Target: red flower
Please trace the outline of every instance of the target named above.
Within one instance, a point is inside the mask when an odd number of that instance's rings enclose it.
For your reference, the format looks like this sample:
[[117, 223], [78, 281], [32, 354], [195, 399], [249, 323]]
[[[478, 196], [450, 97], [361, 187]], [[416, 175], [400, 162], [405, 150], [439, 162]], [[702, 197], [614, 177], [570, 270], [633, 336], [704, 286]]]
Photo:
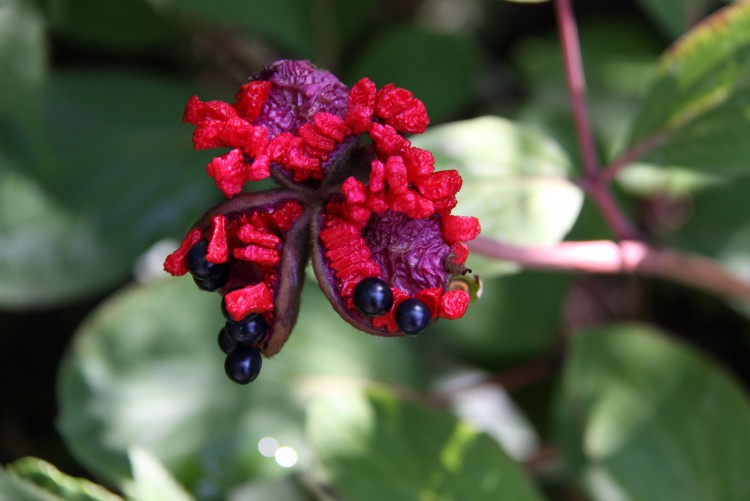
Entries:
[[[258, 350], [268, 357], [278, 352], [295, 324], [304, 267], [310, 254], [320, 287], [343, 318], [360, 329], [376, 335], [395, 336], [420, 332], [438, 318], [457, 319], [465, 313], [470, 299], [467, 291], [450, 288], [454, 278], [468, 272], [464, 265], [469, 251], [465, 244], [481, 231], [476, 218], [451, 215], [462, 180], [457, 170], [435, 171], [432, 153], [412, 146], [404, 134], [423, 132], [430, 123], [424, 106], [412, 93], [389, 84], [377, 91], [375, 84], [364, 77], [349, 90], [331, 74], [302, 61], [279, 61], [255, 75], [238, 93], [234, 104], [190, 98], [183, 118], [196, 126], [193, 139], [197, 149], [225, 147], [231, 150], [213, 159], [206, 170], [229, 200], [208, 211], [189, 232], [179, 249], [167, 258], [164, 269], [175, 276], [191, 272], [200, 287], [221, 292], [229, 333], [240, 346], [252, 330], [252, 343], [243, 347], [243, 354]], [[230, 355], [226, 371], [237, 382], [253, 380], [259, 367], [242, 371], [252, 358]], [[250, 194], [240, 194], [245, 183], [272, 176], [285, 188]]]

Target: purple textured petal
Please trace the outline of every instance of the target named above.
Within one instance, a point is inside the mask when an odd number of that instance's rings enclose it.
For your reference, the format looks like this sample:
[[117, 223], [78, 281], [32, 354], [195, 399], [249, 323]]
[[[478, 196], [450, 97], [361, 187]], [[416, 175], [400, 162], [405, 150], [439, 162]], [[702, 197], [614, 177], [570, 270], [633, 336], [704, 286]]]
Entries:
[[265, 126], [271, 137], [287, 131], [295, 131], [319, 112], [328, 112], [343, 117], [347, 110], [348, 88], [330, 72], [318, 69], [309, 61], [281, 60], [266, 68], [254, 78], [268, 80], [272, 83], [271, 90], [259, 116], [253, 124]]
[[373, 259], [380, 266], [384, 276], [381, 278], [410, 295], [425, 289], [445, 286], [448, 274], [445, 264], [451, 249], [442, 237], [439, 215], [434, 215], [425, 219], [413, 219], [404, 214], [392, 211], [387, 211], [381, 214], [373, 214], [364, 234]]

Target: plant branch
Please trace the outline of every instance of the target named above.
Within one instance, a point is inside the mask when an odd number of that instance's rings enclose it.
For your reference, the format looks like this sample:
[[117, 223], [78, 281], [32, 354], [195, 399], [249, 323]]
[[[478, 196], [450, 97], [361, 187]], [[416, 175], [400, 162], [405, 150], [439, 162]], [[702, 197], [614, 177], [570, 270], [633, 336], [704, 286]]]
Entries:
[[682, 252], [672, 249], [657, 249], [639, 241], [627, 240], [619, 242], [605, 241], [565, 242], [549, 247], [522, 247], [496, 241], [480, 236], [468, 245], [472, 251], [485, 256], [514, 262], [527, 268], [611, 274], [622, 274], [631, 273], [637, 275], [661, 278], [725, 296], [750, 300], [750, 284], [735, 277], [714, 261], [702, 256]]
[[637, 228], [620, 208], [601, 172], [586, 104], [586, 86], [577, 27], [571, 0], [556, 0], [555, 4], [562, 49], [566, 78], [579, 147], [586, 177], [582, 185], [599, 208], [603, 216], [618, 238], [627, 239], [639, 239], [641, 235]]
[[586, 86], [577, 27], [570, 0], [556, 0], [555, 2], [558, 25], [561, 42], [566, 77], [579, 146], [585, 172], [592, 179], [598, 177], [599, 166], [591, 126], [589, 120], [585, 98]]
[[601, 182], [607, 184], [613, 181], [616, 176], [624, 167], [643, 156], [667, 138], [667, 133], [663, 132], [645, 139], [634, 145], [614, 159], [609, 165], [605, 167], [601, 174]]

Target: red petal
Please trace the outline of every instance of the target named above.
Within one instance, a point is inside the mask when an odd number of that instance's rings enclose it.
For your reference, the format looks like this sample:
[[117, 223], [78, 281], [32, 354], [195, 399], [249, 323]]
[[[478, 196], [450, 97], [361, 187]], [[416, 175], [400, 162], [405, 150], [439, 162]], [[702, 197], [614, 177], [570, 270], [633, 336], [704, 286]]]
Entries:
[[244, 160], [244, 155], [240, 149], [234, 149], [226, 154], [215, 158], [207, 165], [207, 172], [214, 180], [218, 188], [229, 198], [241, 192], [247, 177], [247, 165]]
[[396, 87], [392, 84], [388, 84], [377, 93], [376, 102], [374, 110], [374, 114], [383, 119], [384, 123], [391, 125], [399, 131], [405, 133], [423, 133], [429, 123], [429, 119], [424, 104], [418, 99], [408, 90]]
[[395, 128], [389, 125], [383, 125], [373, 121], [369, 134], [373, 141], [376, 151], [381, 158], [386, 158], [393, 155], [401, 155], [410, 145], [409, 141], [399, 135]]
[[391, 192], [396, 193], [404, 193], [408, 188], [407, 170], [402, 158], [399, 156], [390, 156], [385, 163], [385, 170], [384, 174], [389, 186]]
[[373, 212], [378, 213], [384, 212], [389, 208], [385, 199], [385, 195], [382, 193], [370, 193], [366, 202], [365, 206]]
[[410, 296], [399, 289], [391, 287], [394, 299], [394, 303], [390, 311], [382, 316], [373, 318], [372, 321], [373, 325], [378, 328], [385, 328], [390, 332], [394, 333], [398, 331], [398, 328], [395, 319], [395, 312], [400, 304]]
[[452, 253], [451, 262], [461, 265], [465, 264], [469, 254], [469, 250], [467, 245], [459, 242], [453, 245], [452, 249]]
[[212, 263], [225, 263], [228, 259], [228, 245], [226, 235], [226, 218], [222, 215], [216, 215], [211, 219], [208, 234], [208, 248], [206, 260]]
[[409, 173], [409, 179], [413, 181], [414, 180], [433, 173], [434, 171], [434, 159], [433, 154], [429, 151], [414, 147], [410, 147], [402, 154]]
[[337, 142], [341, 142], [352, 132], [343, 119], [337, 115], [325, 112], [319, 112], [314, 115], [312, 120], [315, 127], [320, 133], [335, 140]]
[[205, 120], [211, 120], [226, 121], [233, 117], [237, 117], [237, 111], [228, 103], [218, 100], [214, 100], [206, 102], [202, 101], [196, 96], [191, 96], [187, 103], [183, 118], [184, 122], [196, 125]]
[[277, 236], [271, 233], [259, 231], [252, 225], [248, 224], [244, 224], [237, 233], [238, 238], [244, 243], [250, 244], [254, 244], [271, 249], [275, 249], [281, 242], [281, 239]]
[[[235, 148], [245, 148], [254, 132], [255, 127], [246, 121], [238, 117], [234, 117], [225, 122], [219, 136], [221, 143], [219, 146], [225, 146]], [[197, 133], [198, 128], [196, 128]]]
[[372, 124], [372, 116], [376, 98], [376, 87], [374, 83], [366, 78], [362, 78], [350, 89], [348, 97], [348, 110], [345, 119], [345, 123], [352, 129], [355, 134], [360, 134], [369, 130]]
[[373, 192], [380, 192], [384, 191], [385, 187], [384, 182], [384, 177], [385, 167], [383, 163], [378, 160], [374, 160], [371, 164], [371, 170], [369, 178], [369, 189]]
[[446, 170], [435, 172], [428, 176], [413, 182], [421, 195], [431, 200], [435, 201], [454, 196], [460, 189], [462, 185], [462, 178], [456, 170]]
[[449, 214], [441, 216], [441, 230], [446, 242], [451, 245], [456, 243], [469, 241], [475, 238], [481, 231], [480, 225], [478, 219], [474, 217], [454, 216]]
[[169, 255], [166, 259], [163, 266], [164, 270], [174, 276], [180, 276], [185, 274], [188, 272], [187, 261], [187, 255], [190, 249], [194, 245], [202, 239], [202, 231], [193, 227], [182, 241], [178, 249]]
[[317, 149], [329, 152], [335, 148], [336, 142], [335, 140], [321, 133], [311, 122], [307, 122], [298, 129], [299, 136], [305, 144]]
[[271, 81], [251, 81], [241, 86], [236, 96], [236, 101], [234, 106], [242, 117], [250, 123], [260, 115], [264, 104], [271, 89]]
[[362, 204], [366, 201], [367, 191], [365, 184], [353, 177], [348, 177], [341, 186], [341, 189], [346, 198], [347, 202], [351, 204]]
[[236, 248], [233, 251], [233, 256], [238, 259], [255, 263], [255, 264], [263, 266], [272, 266], [278, 264], [280, 261], [280, 255], [275, 249], [271, 249], [254, 245], [248, 245], [248, 246]]
[[303, 212], [302, 206], [299, 202], [293, 201], [288, 201], [283, 206], [276, 208], [269, 212], [265, 212], [262, 217], [264, 221], [269, 228], [274, 228], [281, 232], [286, 232]]
[[244, 138], [243, 149], [249, 156], [254, 157], [265, 154], [268, 146], [268, 133], [266, 128], [262, 126], [251, 126]]
[[271, 291], [265, 283], [262, 282], [227, 293], [224, 297], [224, 301], [226, 305], [226, 309], [232, 319], [239, 322], [251, 313], [261, 313], [273, 310], [273, 299]]
[[440, 317], [452, 320], [460, 318], [464, 315], [470, 302], [470, 295], [466, 292], [462, 290], [449, 290], [443, 296], [441, 302], [441, 310], [439, 314]]
[[225, 125], [225, 121], [213, 120], [203, 120], [198, 123], [192, 135], [192, 140], [195, 149], [200, 150], [221, 147], [225, 145], [221, 137]]
[[264, 154], [255, 158], [253, 162], [247, 170], [246, 180], [251, 181], [258, 181], [266, 178], [270, 176], [270, 162], [268, 156]]
[[427, 305], [431, 313], [431, 318], [436, 318], [441, 310], [440, 303], [441, 305], [441, 298], [443, 293], [443, 289], [439, 287], [434, 288], [425, 289], [415, 294], [414, 297]]

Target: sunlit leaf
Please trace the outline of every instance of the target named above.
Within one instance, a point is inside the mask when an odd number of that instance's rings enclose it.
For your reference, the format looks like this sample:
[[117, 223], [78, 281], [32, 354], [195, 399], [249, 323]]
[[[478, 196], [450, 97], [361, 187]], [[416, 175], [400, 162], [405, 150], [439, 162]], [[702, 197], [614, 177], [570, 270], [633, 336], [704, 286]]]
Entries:
[[[458, 195], [457, 214], [478, 216], [482, 227], [482, 236], [520, 245], [548, 245], [560, 241], [569, 230], [577, 218], [583, 199], [583, 192], [567, 178], [573, 170], [569, 159], [555, 142], [539, 132], [498, 117], [484, 117], [430, 128], [425, 134], [412, 138], [415, 145], [432, 151], [439, 169], [457, 169], [463, 177], [463, 186]], [[500, 269], [497, 264], [470, 258], [469, 266], [482, 276]]]
[[205, 174], [206, 152], [193, 152], [190, 142], [190, 128], [181, 122], [184, 103], [191, 90], [169, 82], [133, 72], [92, 72], [59, 74], [50, 86], [47, 102], [46, 129], [48, 140], [37, 164], [23, 163], [18, 159], [0, 154], [0, 237], [4, 243], [0, 248], [0, 303], [8, 307], [38, 307], [98, 292], [127, 278], [137, 256], [159, 239], [169, 235], [177, 237], [220, 195]]
[[[668, 339], [664, 334], [642, 325], [621, 325], [581, 333], [574, 338], [566, 370], [562, 394], [561, 419], [565, 449], [569, 461], [583, 460], [584, 468], [593, 468], [593, 486], [613, 488], [625, 493], [627, 499], [650, 500], [744, 500], [750, 498], [750, 485], [747, 481], [746, 466], [750, 461], [750, 405], [742, 390], [722, 369], [692, 350]], [[612, 499], [593, 488], [595, 499]]]
[[346, 499], [369, 500], [401, 500], [424, 499], [457, 500], [470, 498], [475, 501], [505, 499], [517, 501], [541, 499], [518, 465], [508, 458], [499, 446], [485, 435], [476, 432], [447, 413], [427, 409], [397, 399], [389, 393], [372, 389], [367, 395], [346, 392], [319, 397], [311, 406], [308, 425], [311, 441], [336, 490]]
[[138, 446], [132, 446], [129, 451], [128, 455], [132, 471], [133, 481], [127, 483], [126, 488], [129, 498], [140, 501], [160, 501], [164, 500], [177, 501], [189, 501], [195, 499], [184, 491], [184, 490], [164, 467], [153, 455], [143, 448]]
[[442, 122], [459, 113], [471, 105], [478, 87], [479, 49], [469, 38], [460, 35], [437, 33], [409, 27], [399, 27], [379, 32], [363, 49], [345, 75], [345, 81], [350, 85], [366, 75], [379, 86], [392, 83], [412, 91], [416, 97], [424, 102], [433, 123]]
[[52, 465], [40, 459], [32, 457], [27, 457], [18, 460], [8, 465], [6, 470], [0, 469], [0, 501], [123, 501], [120, 497], [112, 493], [103, 487], [86, 479], [72, 477], [62, 472]]
[[689, 169], [712, 176], [746, 175], [749, 166], [750, 146], [746, 139], [750, 131], [748, 116], [750, 97], [750, 63], [750, 4], [740, 2], [724, 8], [702, 22], [677, 42], [662, 58], [657, 78], [642, 105], [628, 142], [628, 147], [638, 147], [648, 151], [638, 160], [654, 165]]
[[259, 378], [247, 387], [231, 383], [223, 372], [224, 357], [215, 341], [222, 324], [219, 296], [199, 291], [188, 277], [145, 286], [131, 287], [103, 304], [81, 327], [61, 371], [59, 390], [60, 430], [73, 454], [93, 472], [119, 483], [129, 476], [127, 449], [138, 444], [153, 453], [183, 485], [200, 497], [225, 498], [229, 489], [263, 477], [278, 477], [289, 472], [257, 450], [262, 437], [273, 437], [280, 445], [294, 447], [303, 462], [308, 458], [302, 428], [306, 395], [320, 386], [345, 386], [373, 380], [412, 385], [421, 383], [422, 365], [414, 355], [408, 340], [373, 338], [353, 329], [337, 316], [314, 284], [306, 286], [298, 326], [282, 352], [264, 363]]

